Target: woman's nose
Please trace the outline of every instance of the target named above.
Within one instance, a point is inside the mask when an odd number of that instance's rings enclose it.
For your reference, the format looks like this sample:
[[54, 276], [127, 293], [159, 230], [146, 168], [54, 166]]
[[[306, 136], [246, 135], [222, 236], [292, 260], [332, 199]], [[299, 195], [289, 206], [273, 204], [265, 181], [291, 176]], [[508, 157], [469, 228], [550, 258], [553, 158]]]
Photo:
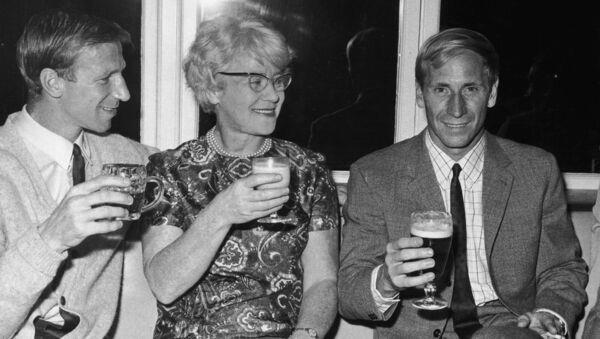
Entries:
[[264, 100], [267, 100], [275, 103], [279, 102], [281, 93], [275, 90], [274, 84], [270, 81], [269, 83], [261, 93], [262, 96]]

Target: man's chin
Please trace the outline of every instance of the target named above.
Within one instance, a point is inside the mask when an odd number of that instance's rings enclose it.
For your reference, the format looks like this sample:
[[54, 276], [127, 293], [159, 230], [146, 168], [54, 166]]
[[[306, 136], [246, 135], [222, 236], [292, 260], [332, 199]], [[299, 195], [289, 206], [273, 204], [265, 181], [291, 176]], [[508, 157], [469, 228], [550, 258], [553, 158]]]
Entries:
[[109, 133], [112, 126], [110, 123], [108, 125], [98, 126], [89, 126], [85, 128], [84, 129], [89, 132], [96, 134], [102, 135], [109, 134]]
[[445, 147], [451, 151], [459, 152], [461, 151], [470, 150], [479, 140], [481, 136], [470, 137], [472, 136], [464, 136], [460, 137], [446, 138], [443, 143]]

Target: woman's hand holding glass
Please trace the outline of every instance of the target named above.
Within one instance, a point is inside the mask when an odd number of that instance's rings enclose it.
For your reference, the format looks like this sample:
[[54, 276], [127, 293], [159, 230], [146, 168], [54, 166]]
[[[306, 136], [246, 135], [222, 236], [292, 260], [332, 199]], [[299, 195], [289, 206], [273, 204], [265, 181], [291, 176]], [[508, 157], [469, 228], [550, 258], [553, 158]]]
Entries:
[[[258, 190], [269, 190], [274, 188], [287, 187], [290, 185], [291, 168], [291, 162], [289, 158], [281, 156], [277, 156], [275, 157], [264, 157], [252, 159], [252, 173], [256, 174], [267, 173], [275, 173], [281, 175], [282, 179], [281, 181], [275, 183], [264, 185], [259, 185]], [[280, 215], [277, 213], [271, 213], [269, 216], [258, 219], [258, 222], [270, 224], [283, 223], [293, 223], [297, 222], [297, 218], [289, 211], [284, 215]]]
[[281, 175], [270, 173], [260, 174], [252, 174], [235, 182], [226, 189], [218, 194], [212, 201], [209, 206], [214, 206], [217, 214], [223, 219], [226, 224], [241, 224], [269, 215], [278, 211], [289, 198], [289, 187], [284, 187], [261, 190], [254, 189], [262, 185], [278, 182], [282, 180]]

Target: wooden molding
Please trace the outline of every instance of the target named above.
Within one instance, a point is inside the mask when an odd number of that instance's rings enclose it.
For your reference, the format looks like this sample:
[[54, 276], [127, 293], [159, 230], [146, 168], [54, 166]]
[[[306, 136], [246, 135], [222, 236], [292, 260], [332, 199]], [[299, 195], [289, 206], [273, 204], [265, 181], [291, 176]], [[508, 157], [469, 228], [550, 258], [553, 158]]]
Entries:
[[142, 5], [142, 44], [141, 129], [140, 133], [141, 142], [162, 149], [172, 148], [187, 140], [197, 137], [199, 122], [198, 107], [195, 102], [193, 94], [186, 85], [182, 69], [182, 61], [188, 47], [193, 40], [195, 35], [197, 19], [197, 2], [184, 0], [143, 0]]

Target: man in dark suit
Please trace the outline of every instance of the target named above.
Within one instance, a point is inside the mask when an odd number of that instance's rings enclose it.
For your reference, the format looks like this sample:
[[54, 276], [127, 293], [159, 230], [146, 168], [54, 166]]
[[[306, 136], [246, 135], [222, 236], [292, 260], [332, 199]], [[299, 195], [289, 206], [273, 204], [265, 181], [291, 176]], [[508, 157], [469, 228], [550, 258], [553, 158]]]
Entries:
[[[426, 110], [428, 127], [417, 136], [368, 155], [352, 165], [348, 187], [348, 198], [344, 211], [347, 222], [344, 227], [338, 287], [340, 313], [348, 319], [373, 320], [379, 338], [423, 338], [427, 337], [462, 338], [532, 338], [560, 336], [572, 329], [586, 302], [585, 286], [587, 275], [579, 244], [568, 216], [561, 174], [552, 155], [540, 149], [493, 136], [483, 129], [487, 109], [495, 104], [498, 86], [498, 57], [492, 44], [479, 33], [464, 29], [448, 29], [429, 38], [420, 50], [416, 63], [417, 103]], [[422, 285], [434, 279], [434, 273], [407, 275], [433, 266], [432, 250], [423, 246], [422, 238], [410, 237], [409, 219], [412, 212], [426, 210], [452, 211], [454, 224], [452, 273], [449, 284], [438, 284], [438, 291], [445, 300], [451, 301], [449, 309], [442, 311], [421, 311], [412, 306], [411, 301], [422, 296]]]

